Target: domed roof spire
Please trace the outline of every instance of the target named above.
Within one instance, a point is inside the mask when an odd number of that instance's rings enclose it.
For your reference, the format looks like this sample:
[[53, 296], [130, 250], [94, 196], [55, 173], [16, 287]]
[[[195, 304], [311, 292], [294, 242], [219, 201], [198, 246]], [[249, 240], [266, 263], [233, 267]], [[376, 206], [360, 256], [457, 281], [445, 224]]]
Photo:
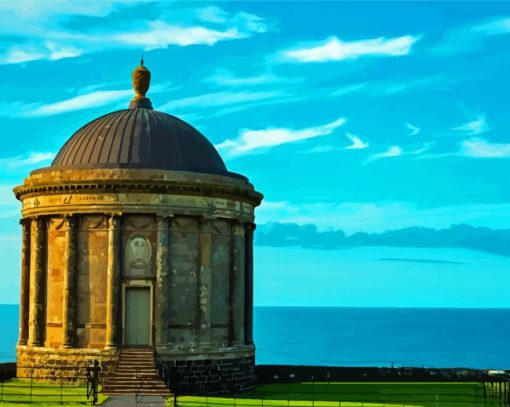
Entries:
[[142, 54], [140, 65], [133, 70], [132, 75], [132, 83], [135, 94], [128, 107], [131, 109], [139, 108], [152, 109], [152, 105], [150, 99], [145, 97], [150, 85], [150, 80], [151, 76], [150, 72], [144, 65], [143, 55]]

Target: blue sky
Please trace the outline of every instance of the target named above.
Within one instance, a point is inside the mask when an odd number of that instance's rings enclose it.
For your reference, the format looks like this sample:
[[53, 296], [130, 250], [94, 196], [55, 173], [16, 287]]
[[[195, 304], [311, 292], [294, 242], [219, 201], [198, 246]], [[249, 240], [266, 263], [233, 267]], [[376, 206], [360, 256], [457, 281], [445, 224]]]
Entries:
[[350, 233], [360, 230], [376, 232], [410, 226], [446, 227], [460, 222], [496, 228], [510, 228], [510, 190], [508, 181], [510, 150], [508, 99], [510, 87], [510, 3], [500, 2], [190, 2], [106, 1], [90, 2], [54, 1], [0, 1], [0, 75], [2, 79], [0, 150], [0, 237], [2, 257], [9, 268], [18, 269], [19, 207], [11, 191], [32, 169], [49, 165], [61, 145], [81, 126], [101, 114], [126, 107], [131, 97], [130, 75], [142, 52], [153, 77], [149, 95], [155, 108], [183, 118], [204, 133], [218, 148], [230, 170], [247, 175], [266, 198], [257, 212], [257, 222], [280, 221], [315, 224], [321, 229], [342, 229]]

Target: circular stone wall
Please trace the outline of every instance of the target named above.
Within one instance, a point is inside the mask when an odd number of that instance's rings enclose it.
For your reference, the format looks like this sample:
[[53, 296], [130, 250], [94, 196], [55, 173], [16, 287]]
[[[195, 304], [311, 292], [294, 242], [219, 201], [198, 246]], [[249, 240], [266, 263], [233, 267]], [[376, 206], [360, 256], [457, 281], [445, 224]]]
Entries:
[[[253, 250], [254, 210], [262, 198], [244, 178], [176, 171], [124, 169], [56, 170], [50, 168], [32, 173], [15, 191], [22, 204], [23, 247], [21, 280], [20, 335], [18, 346], [18, 376], [51, 377], [58, 379], [62, 371], [71, 376], [83, 376], [85, 363], [96, 358], [106, 364], [121, 346], [153, 346], [172, 372], [173, 389], [198, 393], [227, 393], [250, 391], [254, 378], [254, 348], [252, 330], [253, 298]], [[135, 290], [149, 306], [144, 312], [133, 311], [132, 298]]]

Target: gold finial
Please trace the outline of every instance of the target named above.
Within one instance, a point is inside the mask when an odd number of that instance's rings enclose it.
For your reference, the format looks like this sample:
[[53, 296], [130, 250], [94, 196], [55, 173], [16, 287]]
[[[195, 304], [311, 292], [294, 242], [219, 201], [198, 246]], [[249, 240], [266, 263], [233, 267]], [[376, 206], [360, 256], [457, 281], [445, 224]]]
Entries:
[[150, 72], [144, 65], [143, 55], [142, 54], [140, 65], [133, 70], [132, 75], [132, 83], [135, 94], [133, 98], [130, 103], [129, 108], [148, 108], [153, 109], [150, 100], [145, 96], [149, 88], [151, 76]]

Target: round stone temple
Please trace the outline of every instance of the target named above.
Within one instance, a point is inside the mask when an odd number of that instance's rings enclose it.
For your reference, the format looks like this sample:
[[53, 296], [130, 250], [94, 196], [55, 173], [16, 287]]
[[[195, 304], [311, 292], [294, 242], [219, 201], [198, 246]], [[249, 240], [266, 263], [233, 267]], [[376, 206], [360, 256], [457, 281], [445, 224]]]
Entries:
[[[254, 386], [255, 347], [253, 341], [253, 249], [254, 211], [263, 197], [244, 176], [230, 172], [212, 143], [192, 126], [174, 116], [153, 109], [145, 95], [149, 88], [150, 73], [142, 62], [133, 72], [134, 97], [128, 109], [108, 113], [84, 125], [62, 147], [51, 166], [34, 171], [13, 191], [21, 203], [22, 249], [20, 320], [20, 333], [17, 349], [17, 377], [31, 377], [35, 380], [54, 381], [83, 377], [90, 362], [97, 359], [107, 373], [103, 390], [107, 393], [138, 392], [146, 387], [162, 394], [175, 393], [227, 394], [249, 392]], [[166, 382], [155, 375], [155, 361], [172, 373]], [[143, 366], [137, 371], [124, 371], [131, 366]]]

